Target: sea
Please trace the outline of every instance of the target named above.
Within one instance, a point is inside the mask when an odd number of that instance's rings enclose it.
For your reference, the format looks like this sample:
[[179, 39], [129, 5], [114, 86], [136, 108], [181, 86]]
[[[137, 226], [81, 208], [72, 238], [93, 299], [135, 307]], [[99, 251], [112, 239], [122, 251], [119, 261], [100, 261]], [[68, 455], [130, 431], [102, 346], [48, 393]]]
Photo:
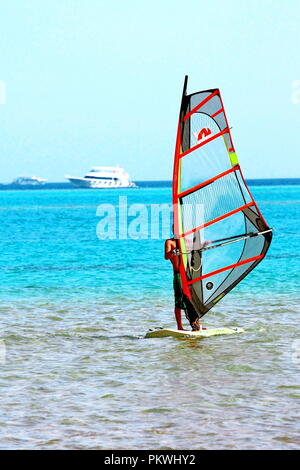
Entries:
[[300, 449], [299, 407], [300, 391], [299, 270], [300, 180], [249, 180], [251, 191], [268, 223], [275, 231], [267, 258], [202, 319], [205, 327], [235, 326], [244, 328], [244, 334], [206, 338], [202, 340], [167, 338], [146, 339], [145, 334], [150, 328], [175, 327], [171, 264], [164, 260], [164, 240], [170, 233], [170, 221], [151, 231], [154, 215], [151, 211], [155, 205], [164, 208], [166, 218], [171, 199], [170, 182], [139, 183], [139, 189], [107, 190], [72, 189], [58, 184], [32, 190], [3, 187], [0, 196], [0, 449], [177, 449]]

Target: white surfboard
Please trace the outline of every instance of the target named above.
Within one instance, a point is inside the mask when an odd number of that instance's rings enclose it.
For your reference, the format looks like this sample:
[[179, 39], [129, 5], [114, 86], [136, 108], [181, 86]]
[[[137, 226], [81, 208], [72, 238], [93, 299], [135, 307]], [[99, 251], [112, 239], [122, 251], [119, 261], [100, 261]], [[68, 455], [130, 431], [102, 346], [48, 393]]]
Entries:
[[202, 329], [199, 331], [180, 330], [170, 329], [166, 329], [162, 328], [154, 330], [150, 330], [146, 333], [145, 338], [161, 338], [166, 337], [189, 338], [197, 338], [199, 339], [219, 335], [229, 335], [233, 334], [242, 333], [245, 331], [241, 328], [235, 327], [226, 327], [222, 328], [212, 328]]

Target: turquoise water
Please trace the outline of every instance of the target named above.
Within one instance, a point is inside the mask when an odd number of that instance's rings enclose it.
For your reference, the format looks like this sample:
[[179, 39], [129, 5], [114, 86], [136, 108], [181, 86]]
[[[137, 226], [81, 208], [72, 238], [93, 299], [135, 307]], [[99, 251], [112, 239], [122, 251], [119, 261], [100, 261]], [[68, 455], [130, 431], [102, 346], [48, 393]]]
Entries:
[[275, 228], [273, 242], [266, 258], [248, 277], [203, 319], [206, 326], [241, 326], [247, 331], [244, 335], [211, 338], [202, 341], [142, 338], [149, 328], [159, 326], [174, 327], [173, 310], [172, 270], [163, 257], [164, 239], [131, 239], [99, 240], [96, 231], [100, 218], [95, 214], [99, 204], [117, 204], [120, 195], [128, 197], [128, 204], [168, 204], [171, 198], [171, 188], [148, 188], [119, 191], [64, 190], [0, 191], [1, 232], [0, 237], [0, 328], [0, 448], [21, 449], [91, 448], [116, 449], [232, 449], [257, 448], [290, 449], [299, 448], [300, 338], [298, 323], [299, 301], [299, 221], [300, 186], [253, 186], [251, 190], [270, 226]]

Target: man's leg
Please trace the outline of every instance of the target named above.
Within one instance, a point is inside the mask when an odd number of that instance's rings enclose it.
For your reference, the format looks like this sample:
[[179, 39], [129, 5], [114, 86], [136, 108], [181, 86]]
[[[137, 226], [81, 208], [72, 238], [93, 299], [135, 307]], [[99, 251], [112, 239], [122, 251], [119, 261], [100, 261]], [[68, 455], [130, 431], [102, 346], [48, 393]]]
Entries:
[[184, 296], [184, 300], [186, 308], [185, 311], [187, 319], [188, 319], [193, 331], [199, 331], [201, 327], [200, 320], [199, 316], [195, 310], [192, 304], [186, 296]]
[[179, 330], [184, 330], [183, 326], [182, 325], [182, 316], [181, 311], [185, 306], [183, 302], [182, 296], [182, 292], [180, 276], [179, 272], [175, 272], [174, 274], [173, 285], [174, 289], [175, 305], [175, 317], [177, 324], [178, 331]]
[[199, 331], [201, 327], [200, 320], [198, 317], [196, 320], [195, 320], [190, 323], [193, 331]]
[[179, 330], [184, 330], [183, 326], [182, 325], [182, 320], [181, 309], [175, 306], [175, 317], [177, 324], [178, 331]]

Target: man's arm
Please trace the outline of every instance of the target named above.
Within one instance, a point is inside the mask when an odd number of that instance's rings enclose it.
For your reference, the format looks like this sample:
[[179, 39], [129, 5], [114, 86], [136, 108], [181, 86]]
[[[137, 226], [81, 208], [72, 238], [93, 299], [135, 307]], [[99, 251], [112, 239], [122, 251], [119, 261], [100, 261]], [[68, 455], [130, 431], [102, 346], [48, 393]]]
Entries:
[[165, 258], [166, 260], [170, 260], [174, 255], [173, 251], [174, 247], [174, 243], [173, 241], [169, 239], [170, 240], [166, 240], [165, 245]]

